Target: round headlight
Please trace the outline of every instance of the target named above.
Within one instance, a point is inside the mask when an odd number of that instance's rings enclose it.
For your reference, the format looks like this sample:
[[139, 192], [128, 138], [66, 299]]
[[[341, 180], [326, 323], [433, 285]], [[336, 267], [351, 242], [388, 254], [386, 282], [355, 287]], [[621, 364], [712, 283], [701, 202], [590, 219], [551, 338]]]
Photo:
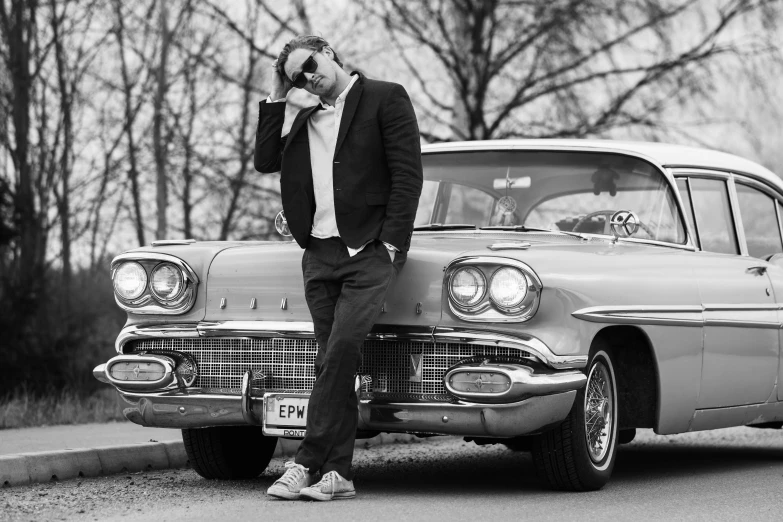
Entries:
[[452, 297], [456, 303], [462, 306], [467, 307], [473, 306], [480, 302], [485, 293], [486, 283], [485, 277], [481, 271], [472, 267], [465, 267], [459, 269], [452, 275], [450, 283], [450, 292]]
[[153, 293], [158, 299], [166, 301], [171, 300], [179, 296], [184, 286], [184, 281], [182, 273], [176, 266], [170, 263], [161, 263], [152, 271], [151, 280], [151, 288]]
[[516, 268], [504, 267], [496, 271], [493, 275], [491, 279], [489, 292], [491, 300], [497, 305], [502, 308], [514, 308], [520, 305], [527, 294], [527, 280], [524, 274]]
[[115, 292], [122, 298], [126, 300], [134, 300], [141, 296], [144, 292], [148, 281], [146, 272], [142, 266], [136, 262], [124, 262], [116, 270], [113, 281]]

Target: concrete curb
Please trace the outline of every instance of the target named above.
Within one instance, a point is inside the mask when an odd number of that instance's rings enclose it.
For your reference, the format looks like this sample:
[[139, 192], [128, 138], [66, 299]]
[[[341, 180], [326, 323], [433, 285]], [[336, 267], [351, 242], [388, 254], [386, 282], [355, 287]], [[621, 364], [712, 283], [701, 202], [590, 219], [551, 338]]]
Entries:
[[[190, 466], [183, 443], [179, 441], [166, 441], [113, 446], [106, 446], [87, 449], [71, 449], [0, 456], [0, 487], [14, 486], [84, 477], [91, 477], [141, 471], [183, 468]], [[380, 445], [396, 443], [407, 443], [417, 438], [413, 435], [401, 434], [382, 434], [370, 439], [357, 439], [356, 447], [367, 448]], [[301, 441], [295, 440], [279, 439], [273, 457], [293, 457]]]

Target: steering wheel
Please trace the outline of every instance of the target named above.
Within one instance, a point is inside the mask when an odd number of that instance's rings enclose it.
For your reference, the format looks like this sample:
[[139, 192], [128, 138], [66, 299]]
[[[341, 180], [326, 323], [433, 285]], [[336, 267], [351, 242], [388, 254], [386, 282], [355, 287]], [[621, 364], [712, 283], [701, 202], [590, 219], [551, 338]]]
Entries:
[[[592, 212], [584, 216], [577, 221], [572, 230], [574, 232], [579, 232], [579, 227], [594, 217], [603, 216], [605, 217], [603, 234], [610, 235], [611, 233], [610, 218], [618, 211], [612, 210], [600, 210], [598, 211]], [[645, 224], [639, 221], [638, 226], [647, 233], [650, 238], [654, 238], [654, 235], [649, 227]]]

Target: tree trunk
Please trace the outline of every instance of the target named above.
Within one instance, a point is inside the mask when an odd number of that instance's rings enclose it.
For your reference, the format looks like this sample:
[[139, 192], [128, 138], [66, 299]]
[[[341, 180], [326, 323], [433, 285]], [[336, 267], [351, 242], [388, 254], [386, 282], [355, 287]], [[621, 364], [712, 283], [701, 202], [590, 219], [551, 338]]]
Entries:
[[192, 137], [194, 129], [195, 117], [197, 109], [196, 88], [196, 76], [195, 63], [193, 65], [187, 64], [184, 73], [185, 74], [189, 106], [188, 112], [187, 127], [184, 137], [184, 151], [185, 155], [183, 169], [183, 191], [182, 198], [183, 224], [184, 238], [193, 238], [192, 227], [192, 203], [191, 199], [192, 183], [192, 174], [193, 148]]
[[128, 143], [129, 165], [128, 175], [131, 183], [131, 192], [134, 211], [135, 225], [138, 243], [141, 247], [146, 244], [140, 202], [139, 177], [137, 165], [137, 150], [133, 130], [134, 112], [131, 107], [132, 93], [132, 86], [130, 82], [125, 54], [124, 41], [124, 25], [121, 0], [115, 0], [114, 4], [117, 21], [116, 37], [119, 46], [124, 97], [125, 120], [124, 125]]
[[170, 33], [168, 28], [166, 0], [160, 0], [159, 7], [159, 27], [161, 38], [160, 60], [157, 71], [157, 88], [154, 100], [153, 143], [156, 168], [156, 185], [157, 225], [156, 234], [158, 239], [166, 239], [167, 229], [166, 211], [168, 203], [167, 182], [166, 174], [167, 148], [164, 142], [162, 129], [163, 123], [163, 106], [165, 101], [167, 89], [167, 79], [166, 75], [167, 61], [170, 39]]
[[36, 19], [36, 3], [23, 0], [12, 0], [10, 17], [6, 11], [4, 1], [0, 2], [2, 9], [1, 13], [9, 51], [8, 63], [12, 86], [12, 119], [14, 127], [14, 140], [15, 146], [12, 150], [12, 158], [17, 175], [14, 202], [14, 210], [19, 232], [19, 255], [15, 269], [18, 286], [16, 293], [20, 301], [14, 305], [21, 306], [20, 316], [23, 317], [34, 308], [44, 283], [42, 259], [42, 254], [39, 250], [43, 228], [39, 222], [34, 192], [34, 180], [29, 155], [29, 142], [32, 81], [30, 67], [30, 51]]
[[67, 307], [69, 300], [72, 275], [71, 255], [70, 212], [69, 194], [70, 190], [69, 182], [70, 176], [73, 137], [72, 122], [72, 97], [69, 91], [68, 84], [63, 41], [64, 36], [61, 32], [61, 19], [57, 13], [55, 0], [50, 0], [51, 14], [51, 24], [53, 35], [60, 101], [61, 114], [63, 125], [63, 147], [60, 161], [61, 179], [61, 196], [59, 200], [59, 206], [62, 252], [62, 284], [61, 295], [64, 300], [63, 304]]
[[252, 147], [249, 141], [248, 131], [249, 115], [251, 108], [251, 104], [254, 73], [258, 56], [249, 49], [248, 69], [242, 85], [243, 93], [243, 103], [241, 111], [241, 119], [237, 147], [239, 164], [236, 176], [231, 182], [231, 193], [228, 208], [222, 223], [219, 239], [226, 240], [233, 229], [233, 224], [238, 206], [240, 194], [245, 184], [245, 177], [252, 155]]

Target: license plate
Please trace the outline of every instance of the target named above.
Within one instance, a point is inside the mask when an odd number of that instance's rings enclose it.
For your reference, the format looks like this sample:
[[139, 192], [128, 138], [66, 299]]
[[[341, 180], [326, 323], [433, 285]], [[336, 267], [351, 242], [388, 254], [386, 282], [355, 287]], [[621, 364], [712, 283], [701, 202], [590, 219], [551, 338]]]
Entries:
[[298, 394], [264, 394], [264, 408], [263, 431], [265, 435], [300, 438], [305, 437], [305, 431], [309, 396]]

